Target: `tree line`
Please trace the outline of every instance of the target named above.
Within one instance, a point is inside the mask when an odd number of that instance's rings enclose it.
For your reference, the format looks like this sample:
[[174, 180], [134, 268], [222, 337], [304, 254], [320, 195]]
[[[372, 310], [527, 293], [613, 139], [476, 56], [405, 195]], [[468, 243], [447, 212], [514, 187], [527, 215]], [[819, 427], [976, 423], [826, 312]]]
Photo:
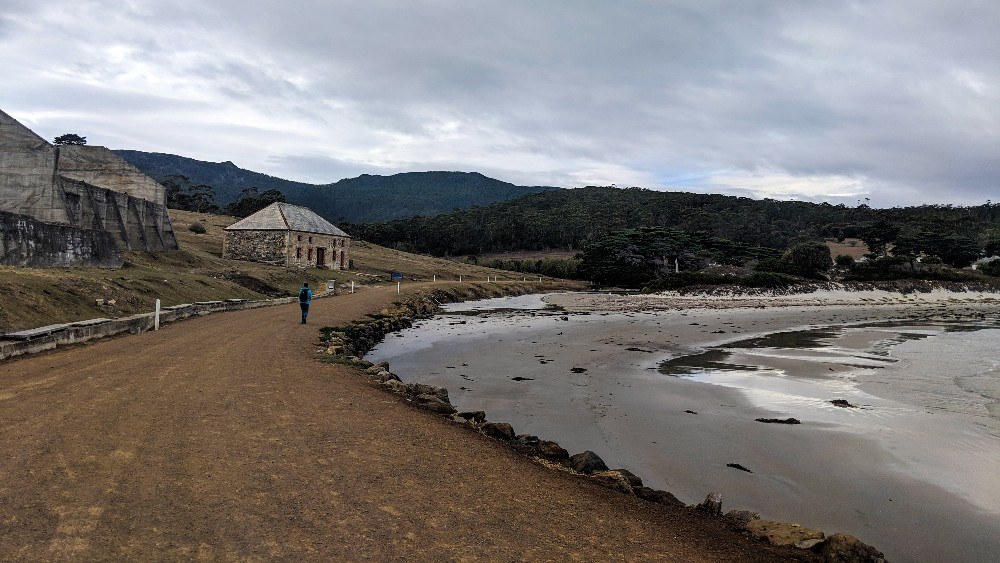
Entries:
[[206, 213], [218, 213], [222, 212], [237, 217], [247, 217], [273, 203], [286, 201], [283, 193], [274, 189], [261, 190], [255, 186], [244, 188], [237, 199], [221, 208], [216, 202], [214, 189], [206, 184], [195, 184], [188, 176], [174, 174], [166, 177], [162, 183], [166, 192], [166, 204], [168, 208]]
[[379, 223], [344, 225], [360, 238], [398, 249], [441, 256], [540, 250], [579, 250], [604, 234], [630, 228], [661, 227], [708, 233], [722, 239], [780, 250], [799, 240], [865, 238], [878, 245], [895, 243], [897, 239], [925, 244], [965, 237], [981, 251], [994, 248], [1000, 240], [1000, 205], [989, 204], [967, 207], [931, 205], [885, 209], [793, 201], [760, 200], [722, 195], [656, 191], [636, 188], [590, 187], [577, 189], [550, 191], [469, 209], [430, 216], [418, 216]]

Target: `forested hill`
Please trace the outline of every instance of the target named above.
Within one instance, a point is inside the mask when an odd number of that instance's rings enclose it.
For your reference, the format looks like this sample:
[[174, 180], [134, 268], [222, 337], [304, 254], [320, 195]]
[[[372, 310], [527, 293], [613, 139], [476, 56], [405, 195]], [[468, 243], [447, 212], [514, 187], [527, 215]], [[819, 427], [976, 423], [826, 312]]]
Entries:
[[441, 255], [479, 254], [517, 250], [576, 249], [606, 233], [628, 228], [660, 226], [707, 232], [717, 237], [747, 244], [782, 249], [796, 238], [833, 238], [854, 237], [884, 228], [889, 239], [927, 234], [953, 235], [976, 241], [981, 247], [983, 236], [996, 236], [1000, 226], [1000, 205], [985, 205], [973, 207], [930, 206], [882, 209], [792, 201], [758, 200], [733, 196], [656, 191], [636, 188], [589, 187], [546, 192], [481, 207], [429, 217], [416, 217], [375, 224], [345, 226], [354, 236], [380, 244], [413, 251]]
[[456, 172], [420, 172], [402, 173], [389, 176], [365, 175], [323, 185], [295, 182], [240, 168], [231, 162], [217, 163], [201, 161], [176, 155], [117, 149], [118, 154], [148, 175], [161, 182], [171, 175], [178, 174], [186, 177], [194, 184], [208, 185], [213, 189], [217, 203], [223, 206], [237, 199], [243, 189], [256, 186], [261, 191], [275, 189], [282, 192], [289, 203], [307, 206], [332, 222], [339, 223], [343, 219], [353, 223], [383, 221], [416, 215], [432, 215], [511, 199], [557, 188], [537, 186], [518, 186], [476, 173]]

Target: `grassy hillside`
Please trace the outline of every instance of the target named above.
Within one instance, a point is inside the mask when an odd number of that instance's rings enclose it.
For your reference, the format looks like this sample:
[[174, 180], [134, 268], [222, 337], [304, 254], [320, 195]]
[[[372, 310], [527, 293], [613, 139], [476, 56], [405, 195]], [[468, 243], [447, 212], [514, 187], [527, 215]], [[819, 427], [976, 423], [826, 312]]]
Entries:
[[[350, 271], [286, 268], [249, 262], [222, 260], [221, 255], [224, 227], [236, 221], [232, 217], [171, 210], [170, 214], [182, 250], [156, 253], [127, 253], [124, 267], [114, 270], [86, 268], [32, 269], [0, 267], [0, 331], [6, 332], [48, 324], [100, 317], [113, 317], [152, 311], [156, 297], [166, 306], [197, 301], [233, 298], [257, 299], [290, 295], [306, 280], [315, 288], [334, 278], [342, 285], [354, 281], [359, 290], [368, 285], [388, 283], [389, 272], [402, 272], [406, 280], [455, 279], [460, 275], [479, 280], [495, 275], [501, 280], [521, 280], [520, 274], [396, 251], [356, 240], [351, 253], [355, 269]], [[188, 229], [193, 222], [201, 222], [207, 229], [206, 234], [197, 234]]]
[[556, 188], [535, 186], [518, 186], [476, 173], [456, 172], [422, 172], [402, 173], [389, 176], [363, 175], [329, 184], [319, 185], [291, 181], [239, 168], [233, 162], [215, 163], [201, 161], [176, 155], [127, 150], [117, 150], [118, 155], [161, 183], [168, 175], [179, 174], [186, 176], [195, 184], [203, 184], [213, 187], [218, 205], [223, 206], [235, 200], [244, 188], [256, 187], [261, 190], [276, 189], [284, 194], [288, 202], [309, 207], [330, 221], [338, 223], [343, 219], [356, 223], [388, 220], [418, 215], [429, 215], [502, 201]]

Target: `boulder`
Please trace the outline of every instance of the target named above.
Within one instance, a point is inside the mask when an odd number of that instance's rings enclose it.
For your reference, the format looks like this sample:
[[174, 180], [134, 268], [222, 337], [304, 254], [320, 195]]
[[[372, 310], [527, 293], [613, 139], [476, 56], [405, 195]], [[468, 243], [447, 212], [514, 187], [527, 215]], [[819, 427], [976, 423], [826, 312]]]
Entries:
[[594, 452], [588, 450], [574, 455], [569, 458], [569, 464], [575, 471], [586, 474], [590, 474], [596, 471], [606, 471], [609, 469], [603, 460]]
[[522, 434], [515, 437], [516, 443], [520, 445], [533, 447], [538, 445], [540, 441], [538, 437], [533, 435], [527, 434]]
[[832, 535], [814, 546], [812, 550], [819, 555], [824, 562], [829, 563], [885, 563], [885, 556], [875, 548], [863, 543], [854, 536], [839, 533]]
[[495, 422], [485, 422], [480, 428], [482, 432], [488, 436], [507, 441], [514, 440], [515, 434], [513, 427], [509, 423]]
[[622, 474], [614, 470], [609, 470], [605, 471], [595, 471], [591, 473], [591, 477], [604, 487], [626, 494], [633, 494], [632, 487]]
[[522, 434], [515, 437], [512, 443], [512, 445], [516, 451], [529, 456], [537, 454], [537, 446], [539, 442], [539, 438], [537, 436], [526, 434]]
[[393, 380], [388, 380], [381, 383], [382, 387], [392, 392], [399, 394], [403, 394], [407, 393], [408, 389], [407, 385], [399, 381]]
[[633, 489], [636, 496], [650, 502], [672, 506], [681, 507], [686, 505], [669, 492], [650, 488], [644, 486], [640, 486]]
[[695, 507], [696, 509], [716, 515], [721, 515], [722, 509], [722, 497], [721, 493], [715, 492], [710, 492], [702, 502]]
[[760, 519], [759, 513], [748, 510], [731, 510], [724, 516], [728, 519], [732, 520], [740, 525], [741, 527], [745, 527], [751, 521]]
[[399, 376], [391, 372], [389, 372], [383, 369], [374, 375], [375, 379], [382, 381], [388, 381], [391, 379], [399, 382]]
[[461, 416], [460, 417], [460, 413], [450, 415], [450, 419], [459, 424], [466, 426], [471, 426], [471, 421]]
[[803, 527], [799, 524], [757, 519], [749, 522], [743, 527], [755, 536], [766, 538], [770, 543], [780, 546], [791, 546], [806, 540], [822, 540], [825, 536], [823, 532]]
[[553, 441], [544, 440], [540, 440], [537, 446], [538, 453], [544, 457], [554, 460], [565, 460], [569, 459], [568, 451], [563, 448], [557, 443]]
[[446, 388], [417, 383], [409, 383], [407, 386], [407, 393], [413, 395], [419, 395], [426, 394], [435, 395], [446, 402], [450, 402], [448, 391]]
[[451, 404], [441, 399], [439, 396], [430, 394], [422, 394], [415, 397], [414, 401], [416, 405], [423, 409], [440, 414], [450, 415], [458, 412]]
[[477, 423], [484, 423], [486, 420], [486, 415], [484, 411], [464, 411], [457, 413], [457, 415], [467, 420], [470, 420]]
[[640, 487], [644, 485], [641, 479], [626, 469], [615, 469], [610, 471], [611, 473], [615, 473], [621, 478], [627, 482], [631, 487]]

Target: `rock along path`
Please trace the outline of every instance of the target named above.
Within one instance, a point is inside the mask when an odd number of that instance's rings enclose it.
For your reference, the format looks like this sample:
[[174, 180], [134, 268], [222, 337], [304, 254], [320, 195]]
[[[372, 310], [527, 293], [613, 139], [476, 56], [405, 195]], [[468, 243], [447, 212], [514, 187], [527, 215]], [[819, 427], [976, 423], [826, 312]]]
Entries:
[[314, 301], [309, 325], [300, 325], [295, 304], [213, 315], [168, 325], [160, 331], [113, 339], [0, 364], [0, 560], [251, 559], [378, 560], [780, 560], [808, 555], [751, 541], [721, 522], [689, 511], [653, 505], [537, 465], [493, 441], [411, 407], [357, 375], [354, 368], [313, 361], [319, 327], [347, 322], [397, 299], [394, 286]]

